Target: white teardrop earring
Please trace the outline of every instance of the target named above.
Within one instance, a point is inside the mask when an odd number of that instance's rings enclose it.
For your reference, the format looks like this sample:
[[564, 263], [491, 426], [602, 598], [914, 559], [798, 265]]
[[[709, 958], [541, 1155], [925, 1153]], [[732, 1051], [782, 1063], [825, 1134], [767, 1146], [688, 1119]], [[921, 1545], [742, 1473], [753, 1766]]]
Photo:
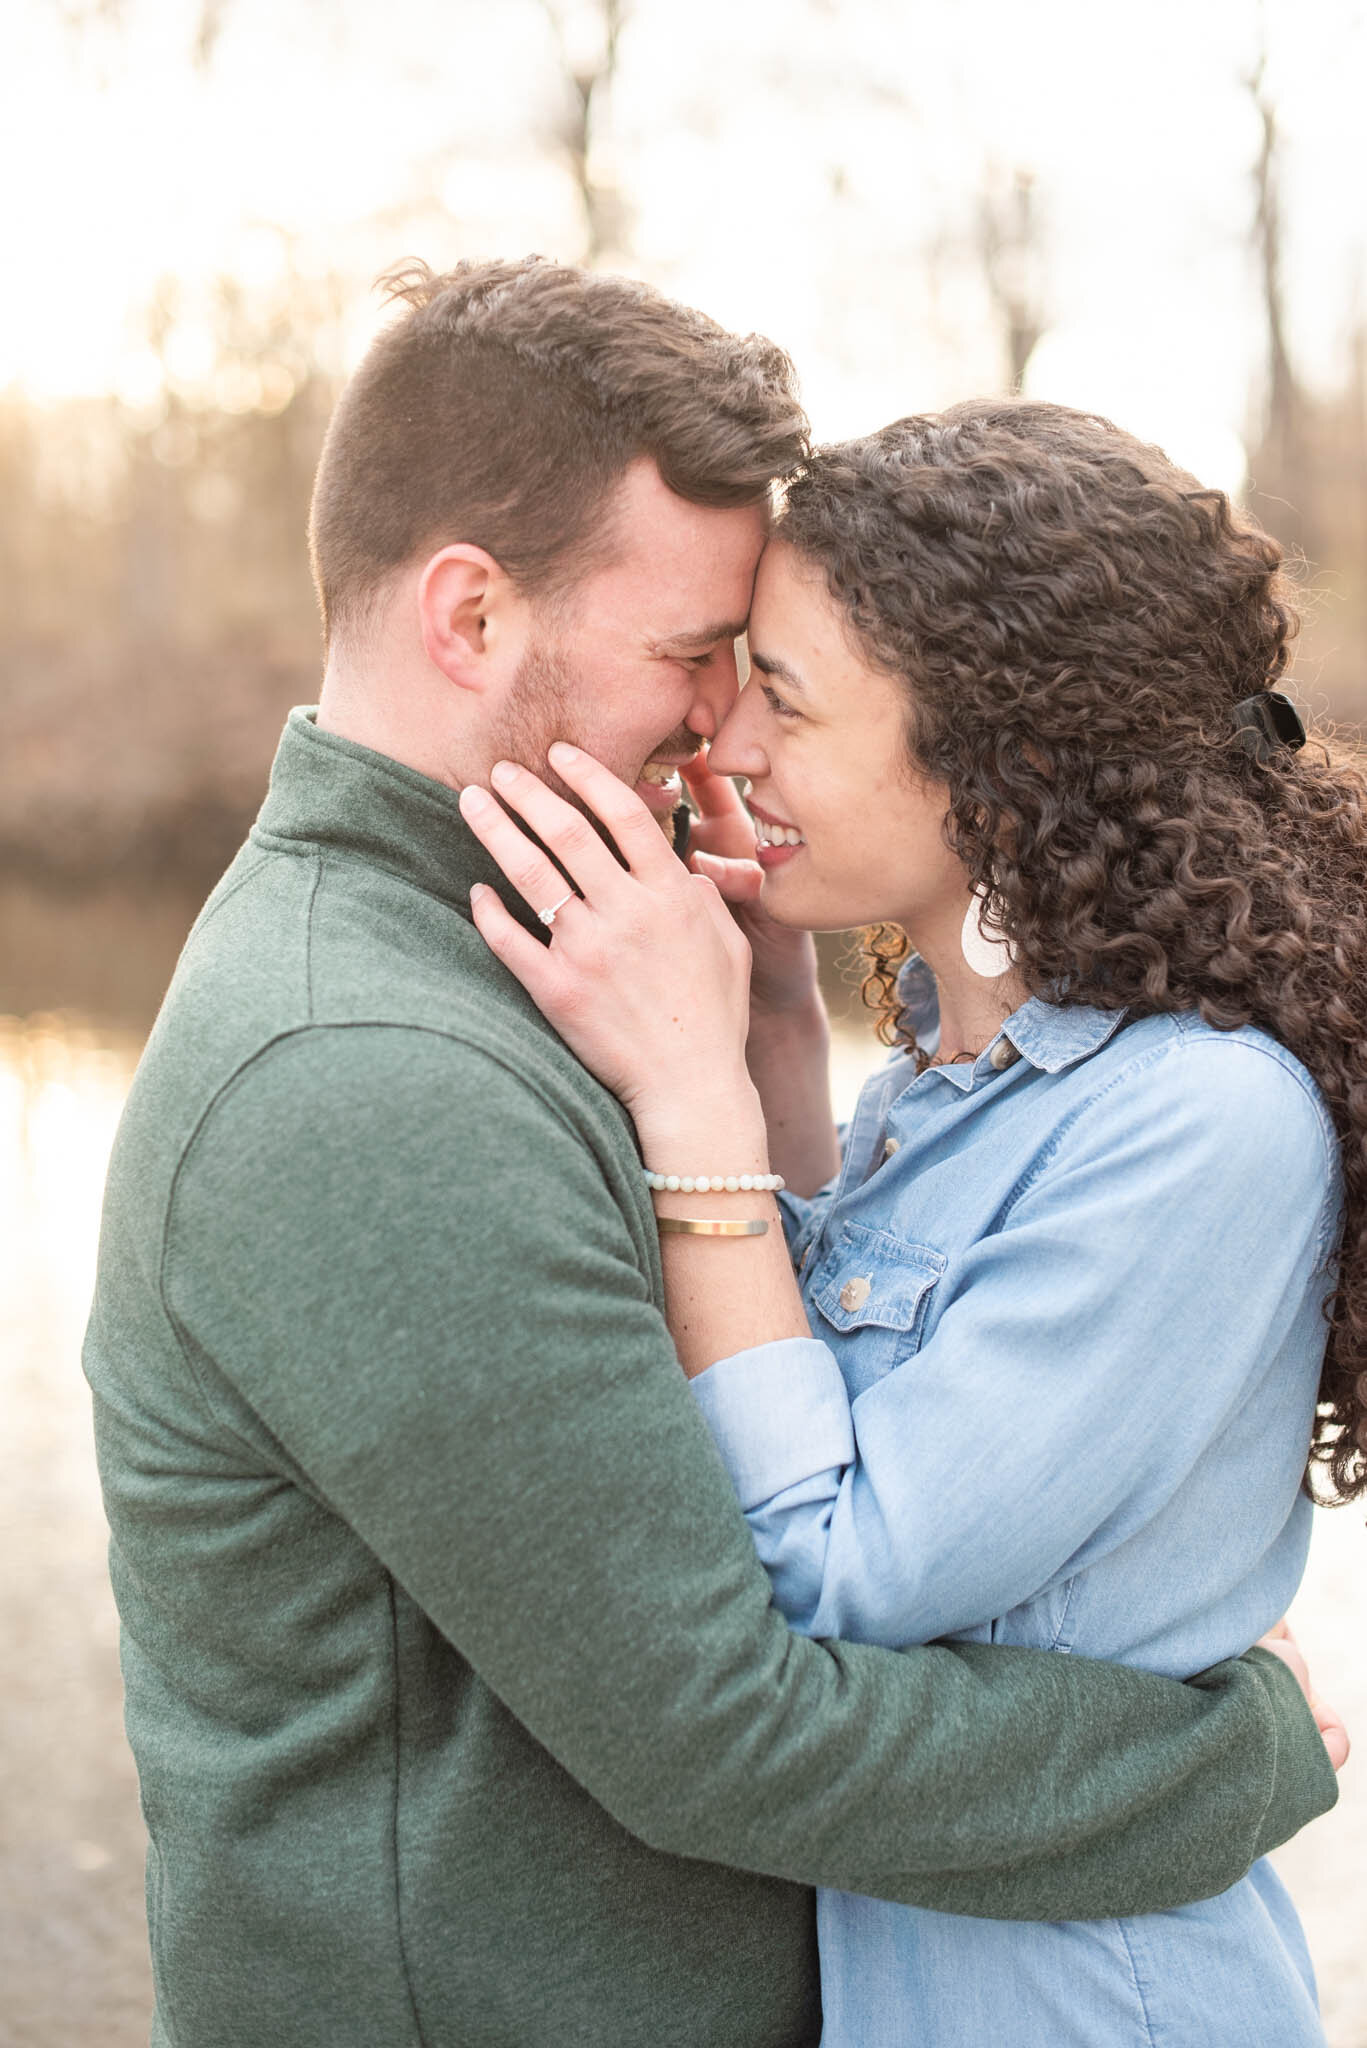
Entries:
[[979, 888], [970, 899], [961, 931], [961, 948], [966, 964], [972, 972], [982, 978], [999, 978], [1015, 964], [1016, 951], [994, 918], [994, 901], [985, 889]]

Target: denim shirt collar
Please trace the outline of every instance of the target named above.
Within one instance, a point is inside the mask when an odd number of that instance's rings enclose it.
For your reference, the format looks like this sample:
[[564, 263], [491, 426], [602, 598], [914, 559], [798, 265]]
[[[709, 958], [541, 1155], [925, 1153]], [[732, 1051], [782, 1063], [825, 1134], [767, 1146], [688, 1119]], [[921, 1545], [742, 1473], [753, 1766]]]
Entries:
[[1087, 1006], [1062, 1007], [1034, 996], [1008, 1019], [1002, 1030], [1020, 1052], [1035, 1067], [1050, 1074], [1062, 1072], [1097, 1052], [1125, 1021], [1125, 1009], [1109, 1011]]
[[[948, 1065], [934, 1069], [935, 1074], [965, 1092], [982, 1075], [992, 1076], [1001, 1070], [992, 1060], [993, 1049], [1004, 1036], [1022, 1057], [1040, 1071], [1056, 1075], [1096, 1053], [1118, 1031], [1128, 1013], [1123, 1009], [1112, 1011], [1089, 1006], [1064, 1006], [1033, 996], [1006, 1020], [1000, 1031], [972, 1064]], [[939, 1010], [933, 977], [925, 962], [915, 957], [900, 970], [897, 987], [905, 1021], [923, 1044], [938, 1037]]]

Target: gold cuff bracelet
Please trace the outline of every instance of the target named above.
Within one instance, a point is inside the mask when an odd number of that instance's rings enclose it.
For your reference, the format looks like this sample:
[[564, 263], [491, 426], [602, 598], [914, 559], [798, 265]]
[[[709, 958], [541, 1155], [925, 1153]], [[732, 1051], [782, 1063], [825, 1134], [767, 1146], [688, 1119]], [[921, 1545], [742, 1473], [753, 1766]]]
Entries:
[[752, 1237], [765, 1234], [769, 1227], [768, 1221], [763, 1219], [735, 1221], [657, 1217], [657, 1226], [660, 1232], [695, 1234], [722, 1237]]

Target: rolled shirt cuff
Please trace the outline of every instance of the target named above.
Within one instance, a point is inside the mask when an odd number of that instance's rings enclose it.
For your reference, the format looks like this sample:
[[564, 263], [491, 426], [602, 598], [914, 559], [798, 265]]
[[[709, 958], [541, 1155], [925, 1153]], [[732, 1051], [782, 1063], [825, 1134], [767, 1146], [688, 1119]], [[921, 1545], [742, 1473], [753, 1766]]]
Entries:
[[747, 1512], [814, 1474], [849, 1465], [856, 1453], [847, 1389], [828, 1346], [813, 1338], [787, 1338], [747, 1349], [717, 1362], [689, 1383], [726, 1466], [743, 1509]]

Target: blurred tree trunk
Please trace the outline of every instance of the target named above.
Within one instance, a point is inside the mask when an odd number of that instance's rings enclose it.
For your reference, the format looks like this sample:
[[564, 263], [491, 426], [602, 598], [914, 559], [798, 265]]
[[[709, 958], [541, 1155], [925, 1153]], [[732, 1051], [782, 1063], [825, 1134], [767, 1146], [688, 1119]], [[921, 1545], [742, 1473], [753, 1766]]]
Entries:
[[1001, 326], [1009, 391], [1019, 393], [1031, 354], [1046, 328], [1043, 239], [1033, 175], [1018, 167], [1004, 193], [987, 189], [980, 199], [977, 227], [977, 251], [993, 310]]
[[1246, 82], [1258, 124], [1259, 146], [1253, 172], [1255, 202], [1253, 244], [1258, 265], [1265, 337], [1265, 386], [1261, 420], [1253, 445], [1252, 494], [1258, 516], [1286, 543], [1312, 559], [1321, 555], [1314, 513], [1315, 487], [1307, 408], [1294, 368], [1286, 336], [1283, 273], [1282, 146], [1276, 106], [1268, 84], [1265, 48]]
[[210, 67], [227, 11], [228, 0], [200, 0], [199, 14], [192, 48], [193, 62], [202, 72]]
[[556, 42], [567, 87], [565, 117], [554, 135], [574, 181], [584, 221], [583, 262], [591, 268], [609, 257], [625, 257], [630, 241], [630, 212], [616, 179], [602, 174], [601, 151], [595, 151], [597, 120], [616, 80], [621, 35], [629, 16], [628, 0], [587, 0], [587, 4], [575, 4], [575, 0], [541, 0]]

